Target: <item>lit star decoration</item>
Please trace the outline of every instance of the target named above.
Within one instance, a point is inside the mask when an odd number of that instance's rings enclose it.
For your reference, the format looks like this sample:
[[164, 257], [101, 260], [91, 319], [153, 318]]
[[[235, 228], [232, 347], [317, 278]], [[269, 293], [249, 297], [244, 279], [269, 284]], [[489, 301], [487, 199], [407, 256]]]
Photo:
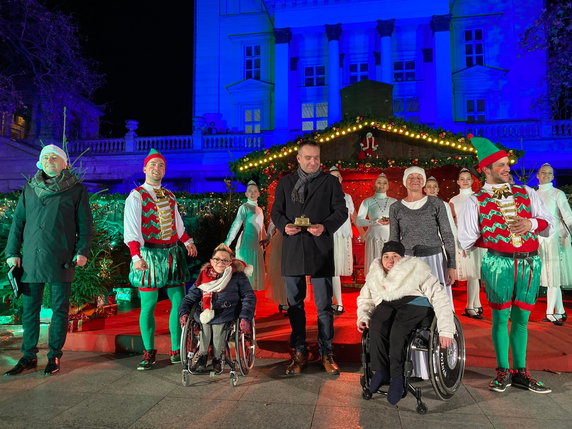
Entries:
[[[405, 121], [400, 118], [394, 118], [390, 120], [379, 120], [370, 118], [358, 117], [352, 120], [346, 120], [339, 122], [324, 130], [305, 135], [283, 145], [275, 145], [268, 149], [255, 151], [234, 162], [230, 162], [230, 169], [234, 172], [237, 179], [244, 182], [256, 176], [261, 184], [268, 184], [281, 173], [292, 170], [296, 165], [291, 162], [286, 162], [285, 158], [298, 150], [298, 145], [304, 140], [310, 139], [322, 144], [328, 144], [342, 137], [352, 133], [359, 132], [363, 129], [374, 129], [387, 133], [393, 133], [430, 146], [440, 146], [454, 153], [450, 155], [425, 159], [413, 159], [408, 158], [400, 159], [368, 158], [364, 160], [354, 159], [334, 161], [323, 164], [324, 169], [335, 165], [342, 169], [360, 169], [402, 167], [417, 165], [424, 168], [431, 168], [451, 164], [466, 167], [472, 167], [477, 164], [476, 150], [469, 142], [470, 137], [462, 134], [429, 127], [425, 125]], [[501, 145], [496, 145], [506, 150], [509, 155], [511, 164], [514, 164], [525, 152], [506, 148]]]

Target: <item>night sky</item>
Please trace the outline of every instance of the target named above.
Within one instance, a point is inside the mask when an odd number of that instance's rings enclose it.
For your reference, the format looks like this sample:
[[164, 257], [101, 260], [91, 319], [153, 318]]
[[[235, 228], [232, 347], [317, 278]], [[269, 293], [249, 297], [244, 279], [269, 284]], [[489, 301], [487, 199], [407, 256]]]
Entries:
[[126, 119], [135, 119], [139, 121], [138, 135], [145, 136], [190, 134], [192, 130], [193, 16], [194, 1], [166, 2], [142, 0], [48, 0], [47, 5], [52, 9], [57, 9], [72, 15], [78, 23], [86, 56], [98, 62], [100, 72], [106, 75], [104, 86], [94, 95], [93, 100], [97, 105], [104, 105], [105, 115], [101, 121], [101, 136], [106, 137], [118, 137], [124, 135], [126, 131], [124, 124]]

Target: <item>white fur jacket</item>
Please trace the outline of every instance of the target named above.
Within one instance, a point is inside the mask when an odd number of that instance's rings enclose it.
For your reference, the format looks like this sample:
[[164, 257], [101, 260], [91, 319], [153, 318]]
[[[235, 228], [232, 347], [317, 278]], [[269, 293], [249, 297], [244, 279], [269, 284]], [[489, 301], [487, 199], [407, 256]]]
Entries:
[[455, 331], [453, 313], [450, 300], [444, 288], [432, 273], [430, 268], [423, 260], [410, 256], [404, 256], [387, 274], [383, 269], [380, 258], [375, 259], [371, 265], [364, 285], [357, 300], [357, 323], [369, 321], [375, 307], [383, 301], [393, 301], [406, 296], [426, 296], [433, 308], [437, 318], [437, 327], [440, 336], [453, 338]]

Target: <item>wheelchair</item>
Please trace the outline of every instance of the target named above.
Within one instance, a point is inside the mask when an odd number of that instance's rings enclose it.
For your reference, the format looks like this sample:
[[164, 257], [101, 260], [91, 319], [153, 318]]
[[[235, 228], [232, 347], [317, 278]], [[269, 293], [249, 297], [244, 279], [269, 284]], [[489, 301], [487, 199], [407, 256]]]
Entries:
[[[240, 319], [235, 320], [227, 323], [224, 329], [226, 336], [226, 343], [225, 350], [222, 357], [222, 371], [227, 365], [230, 369], [230, 382], [231, 386], [236, 387], [239, 381], [239, 375], [246, 376], [254, 365], [256, 348], [256, 336], [255, 323], [254, 318], [251, 322], [251, 329], [249, 333], [243, 333], [240, 329]], [[182, 384], [186, 387], [190, 385], [192, 375], [205, 373], [191, 372], [192, 359], [199, 350], [199, 337], [202, 325], [193, 318], [196, 308], [193, 308], [182, 331], [180, 352], [182, 367]], [[211, 371], [211, 376], [216, 375]]]
[[[456, 331], [453, 340], [453, 344], [446, 349], [442, 349], [439, 344], [436, 316], [430, 315], [410, 334], [407, 344], [407, 351], [404, 371], [405, 381], [404, 398], [410, 392], [417, 400], [416, 411], [420, 414], [426, 414], [428, 410], [426, 405], [422, 400], [422, 393], [420, 388], [414, 387], [412, 383], [413, 373], [413, 367], [412, 352], [417, 351], [426, 352], [428, 356], [429, 378], [437, 397], [442, 400], [448, 400], [455, 394], [460, 387], [465, 368], [465, 342], [461, 323], [455, 314], [454, 319]], [[361, 344], [362, 352], [361, 358], [363, 369], [363, 375], [359, 377], [362, 390], [362, 397], [367, 400], [372, 399], [372, 394], [368, 389], [372, 376], [370, 365], [369, 329], [363, 331]], [[377, 391], [383, 394], [387, 392]]]

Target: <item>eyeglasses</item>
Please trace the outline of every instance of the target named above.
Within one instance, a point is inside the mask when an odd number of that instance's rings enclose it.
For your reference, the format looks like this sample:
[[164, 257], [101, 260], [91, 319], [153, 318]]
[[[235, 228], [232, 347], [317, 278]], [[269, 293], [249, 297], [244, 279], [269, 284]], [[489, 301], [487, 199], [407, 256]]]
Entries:
[[215, 263], [229, 264], [233, 261], [232, 260], [216, 258], [217, 257], [214, 257], [210, 259]]

